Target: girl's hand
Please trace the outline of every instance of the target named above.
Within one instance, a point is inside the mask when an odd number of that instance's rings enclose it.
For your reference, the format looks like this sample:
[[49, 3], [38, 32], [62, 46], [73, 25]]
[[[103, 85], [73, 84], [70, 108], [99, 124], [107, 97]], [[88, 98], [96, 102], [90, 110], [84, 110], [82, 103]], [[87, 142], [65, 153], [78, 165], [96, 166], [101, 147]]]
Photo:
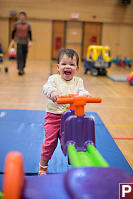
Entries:
[[88, 97], [92, 97], [91, 96], [90, 94], [84, 94], [84, 96]]
[[57, 102], [55, 101], [61, 96], [57, 93], [59, 92], [54, 91], [52, 92], [51, 93], [51, 99], [53, 102]]
[[78, 96], [82, 96], [91, 97], [91, 94], [87, 92], [81, 94]]

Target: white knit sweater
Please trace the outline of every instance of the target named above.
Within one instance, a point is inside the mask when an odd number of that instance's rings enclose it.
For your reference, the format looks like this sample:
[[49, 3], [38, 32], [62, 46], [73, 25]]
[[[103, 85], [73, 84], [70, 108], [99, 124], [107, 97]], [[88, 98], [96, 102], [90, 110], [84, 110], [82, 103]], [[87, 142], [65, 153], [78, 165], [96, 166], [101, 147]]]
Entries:
[[69, 105], [67, 104], [57, 104], [57, 103], [52, 101], [50, 97], [51, 96], [51, 92], [56, 91], [57, 91], [59, 95], [77, 94], [82, 95], [86, 94], [90, 95], [89, 92], [84, 89], [84, 87], [83, 80], [79, 77], [74, 76], [72, 80], [68, 81], [63, 80], [59, 74], [54, 74], [49, 77], [47, 82], [46, 83], [43, 87], [43, 91], [44, 95], [48, 98], [47, 106], [47, 110], [45, 111], [52, 113], [58, 114], [62, 114], [65, 111], [69, 110]]

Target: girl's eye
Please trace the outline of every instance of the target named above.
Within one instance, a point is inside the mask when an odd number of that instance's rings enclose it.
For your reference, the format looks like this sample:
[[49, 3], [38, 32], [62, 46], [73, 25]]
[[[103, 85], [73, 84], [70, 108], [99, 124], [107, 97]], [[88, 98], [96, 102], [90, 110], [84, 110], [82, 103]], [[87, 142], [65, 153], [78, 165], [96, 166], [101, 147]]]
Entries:
[[61, 65], [67, 65], [65, 63], [61, 63]]

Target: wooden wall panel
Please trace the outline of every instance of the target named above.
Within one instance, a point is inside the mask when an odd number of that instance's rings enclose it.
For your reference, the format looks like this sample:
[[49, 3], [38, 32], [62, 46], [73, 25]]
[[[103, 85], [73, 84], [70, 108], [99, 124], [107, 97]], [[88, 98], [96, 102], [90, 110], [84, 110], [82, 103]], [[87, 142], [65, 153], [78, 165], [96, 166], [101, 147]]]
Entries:
[[89, 45], [100, 45], [101, 43], [101, 33], [102, 25], [99, 23], [87, 23], [87, 21], [84, 25], [84, 29], [83, 42], [83, 52], [82, 59], [84, 59], [87, 53], [87, 49]]
[[[51, 58], [52, 50], [51, 51], [52, 41], [52, 23], [49, 21], [53, 20], [72, 21], [72, 13], [78, 13], [79, 17], [76, 21], [80, 22], [84, 22], [91, 23], [89, 22], [103, 23], [103, 34], [101, 35], [102, 43], [111, 45], [113, 49], [112, 54], [113, 52], [114, 56], [124, 54], [131, 58], [132, 54], [132, 38], [133, 16], [133, 0], [129, 6], [121, 6], [117, 0], [107, 0], [109, 1], [101, 0], [100, 1], [94, 0], [79, 0], [75, 1], [67, 0], [68, 1], [56, 0], [53, 1], [49, 0], [25, 0], [21, 1], [15, 0], [0, 0], [0, 34], [0, 39], [2, 39], [2, 45], [5, 50], [7, 50], [9, 37], [9, 26], [8, 22], [10, 15], [10, 10], [15, 10], [18, 12], [23, 10], [27, 12], [29, 21], [33, 24], [33, 46], [30, 50], [29, 57], [37, 59], [47, 58], [45, 59]], [[83, 50], [83, 57], [85, 56], [88, 43]], [[81, 51], [82, 47], [74, 47]], [[70, 43], [67, 43], [67, 47], [71, 47]]]
[[14, 26], [15, 22], [18, 20], [17, 17], [13, 16], [14, 17], [10, 17], [9, 20], [9, 43], [11, 41], [12, 37], [12, 33]]
[[31, 48], [29, 50], [29, 58], [36, 59], [51, 59], [51, 53], [52, 29], [52, 22], [50, 21], [42, 21], [36, 20], [34, 21], [32, 20], [28, 22], [30, 23], [32, 28], [33, 44]]
[[80, 59], [81, 58], [82, 42], [81, 44], [82, 40], [82, 23], [80, 22], [67, 22], [66, 29], [66, 48], [71, 48], [75, 50], [76, 50], [79, 55]]
[[9, 11], [11, 10], [15, 10], [18, 12], [22, 10], [25, 10], [30, 18], [46, 19], [61, 20], [70, 20], [73, 12], [74, 14], [75, 12], [79, 14], [79, 18], [78, 20], [82, 21], [99, 22], [120, 23], [133, 23], [133, 0], [130, 5], [126, 6], [122, 6], [119, 4], [119, 0], [106, 0], [108, 1], [103, 0], [97, 1], [99, 0], [74, 0], [76, 1], [69, 0], [65, 1], [59, 0], [37, 0], [39, 1], [33, 0], [25, 0], [21, 1], [15, 0], [0, 0], [0, 17], [8, 17], [9, 15]]
[[103, 24], [102, 37], [102, 44], [105, 45], [109, 45], [111, 48], [111, 53], [114, 58], [117, 56], [124, 58], [126, 56], [131, 59], [133, 59], [133, 26], [131, 25], [117, 24]]
[[58, 53], [59, 49], [65, 47], [64, 44], [65, 40], [64, 42], [65, 32], [65, 22], [63, 21], [53, 21], [53, 33], [52, 48], [52, 58], [55, 59], [57, 58]]
[[9, 24], [7, 19], [1, 19], [0, 22], [0, 28], [1, 26], [0, 31], [0, 43], [1, 43], [4, 54], [7, 55], [8, 51], [8, 37], [9, 31], [8, 33], [9, 26], [8, 28]]

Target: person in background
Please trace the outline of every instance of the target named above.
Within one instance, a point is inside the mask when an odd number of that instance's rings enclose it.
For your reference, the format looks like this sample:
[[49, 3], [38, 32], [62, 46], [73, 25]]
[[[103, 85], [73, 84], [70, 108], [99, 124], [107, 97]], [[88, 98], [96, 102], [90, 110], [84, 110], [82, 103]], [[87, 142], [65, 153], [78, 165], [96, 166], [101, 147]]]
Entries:
[[26, 21], [27, 16], [26, 12], [23, 12], [23, 11], [19, 13], [19, 19], [15, 24], [12, 33], [12, 39], [11, 43], [13, 46], [16, 39], [17, 47], [17, 55], [16, 60], [17, 58], [17, 63], [18, 75], [23, 75], [24, 73], [24, 69], [26, 64], [26, 60], [28, 52], [28, 48], [31, 47], [32, 43], [32, 33], [30, 23], [29, 25]]
[[80, 77], [75, 76], [75, 75], [79, 68], [79, 57], [77, 53], [72, 49], [64, 49], [64, 48], [59, 51], [57, 69], [59, 73], [60, 74], [57, 74], [51, 75], [46, 83], [43, 87], [43, 92], [44, 94], [48, 99], [46, 114], [44, 127], [45, 129], [45, 139], [42, 146], [41, 157], [39, 169], [39, 175], [46, 175], [48, 166], [48, 163], [52, 156], [56, 147], [58, 142], [58, 138], [60, 138], [59, 131], [60, 133], [61, 117], [62, 113], [65, 111], [69, 110], [69, 105], [67, 104], [57, 104], [56, 101], [61, 95], [76, 94], [88, 96], [90, 96], [89, 92], [85, 90], [84, 86], [83, 81]]

